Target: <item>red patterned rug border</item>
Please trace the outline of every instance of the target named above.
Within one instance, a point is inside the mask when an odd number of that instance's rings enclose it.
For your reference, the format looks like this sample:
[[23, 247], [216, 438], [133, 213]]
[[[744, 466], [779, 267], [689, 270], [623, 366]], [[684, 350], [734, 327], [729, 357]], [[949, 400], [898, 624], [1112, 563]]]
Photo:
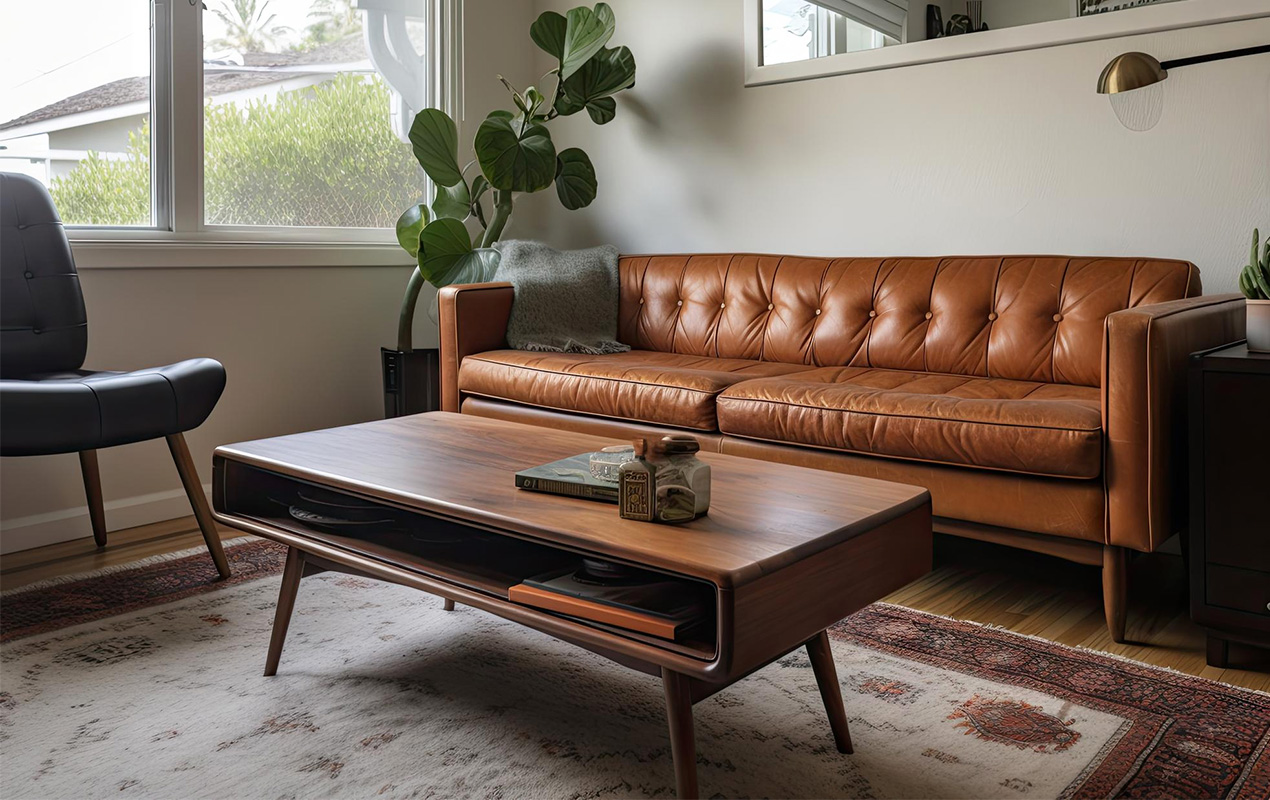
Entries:
[[[1229, 797], [1236, 786], [1242, 797], [1270, 797], [1270, 752], [1260, 743], [1270, 736], [1270, 694], [1226, 684], [1086, 648], [1073, 647], [979, 623], [955, 619], [878, 602], [831, 628], [832, 638], [921, 663], [1034, 690], [1131, 721], [1113, 748], [1061, 796], [1068, 798], [1177, 795], [1188, 797]], [[1232, 719], [1249, 727], [1240, 737], [1209, 735]], [[945, 648], [938, 640], [949, 633], [969, 639]], [[889, 632], [887, 616], [898, 617], [902, 623]], [[1177, 774], [1187, 775], [1191, 783], [1179, 788]], [[931, 639], [922, 625], [938, 626]], [[1209, 759], [1188, 750], [1207, 748]]]
[[267, 540], [244, 537], [225, 544], [225, 551], [231, 570], [230, 578], [221, 581], [205, 548], [196, 548], [15, 588], [0, 594], [0, 644], [180, 600], [281, 573], [286, 547]]
[[1016, 632], [1002, 626], [957, 618], [877, 600], [872, 606], [894, 609], [903, 613], [918, 615], [950, 623], [971, 627], [982, 631], [997, 632], [1005, 637], [1025, 639], [1058, 651], [1087, 655], [1099, 660], [1105, 659], [1122, 663], [1143, 671], [1163, 673], [1167, 677], [1197, 681], [1205, 685], [1213, 685], [1270, 699], [1270, 692], [1218, 681], [1164, 666], [1147, 663], [1127, 656], [1082, 646], [1065, 644], [1034, 635]]

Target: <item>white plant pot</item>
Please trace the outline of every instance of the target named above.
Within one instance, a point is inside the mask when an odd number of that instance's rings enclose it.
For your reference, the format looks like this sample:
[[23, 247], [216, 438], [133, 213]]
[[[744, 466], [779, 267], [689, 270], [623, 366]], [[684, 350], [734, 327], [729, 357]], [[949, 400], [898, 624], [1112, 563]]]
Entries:
[[1259, 300], [1247, 299], [1247, 346], [1250, 351], [1270, 353], [1270, 300]]

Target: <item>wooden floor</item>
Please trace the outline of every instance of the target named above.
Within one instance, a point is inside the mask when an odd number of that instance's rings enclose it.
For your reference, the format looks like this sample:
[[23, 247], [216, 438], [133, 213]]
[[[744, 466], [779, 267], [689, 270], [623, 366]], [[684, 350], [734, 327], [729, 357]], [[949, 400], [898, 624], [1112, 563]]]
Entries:
[[[1232, 662], [1246, 669], [1216, 669], [1205, 666], [1203, 632], [1189, 620], [1182, 560], [1177, 556], [1159, 553], [1137, 557], [1130, 567], [1130, 608], [1127, 635], [1132, 642], [1117, 646], [1108, 636], [1102, 612], [1099, 569], [981, 542], [936, 536], [936, 570], [885, 599], [890, 602], [941, 615], [984, 623], [1070, 645], [1095, 649], [1245, 687], [1270, 691], [1270, 651], [1232, 646]], [[202, 545], [202, 539], [192, 517], [110, 533], [110, 545], [98, 552], [90, 538], [43, 547], [0, 557], [0, 590], [60, 576], [75, 574]], [[242, 534], [224, 529], [222, 539]]]

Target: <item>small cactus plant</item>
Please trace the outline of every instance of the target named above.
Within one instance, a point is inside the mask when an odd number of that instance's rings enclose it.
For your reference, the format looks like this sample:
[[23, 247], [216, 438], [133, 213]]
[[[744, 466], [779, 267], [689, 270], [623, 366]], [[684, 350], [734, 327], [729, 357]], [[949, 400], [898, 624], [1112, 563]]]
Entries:
[[1262, 247], [1260, 246], [1258, 229], [1254, 229], [1250, 259], [1250, 263], [1244, 267], [1239, 276], [1239, 288], [1249, 300], [1270, 300], [1270, 235]]

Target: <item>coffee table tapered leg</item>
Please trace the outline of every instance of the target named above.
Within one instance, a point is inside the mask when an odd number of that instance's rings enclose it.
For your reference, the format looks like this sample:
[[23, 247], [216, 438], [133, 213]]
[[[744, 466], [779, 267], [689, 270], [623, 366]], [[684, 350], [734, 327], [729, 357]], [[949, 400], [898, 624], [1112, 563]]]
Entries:
[[827, 632], [822, 631], [806, 643], [806, 647], [839, 752], [846, 754], [854, 753], [839, 684], [837, 677]]
[[662, 673], [665, 693], [672, 754], [676, 778], [677, 795], [682, 800], [698, 797], [694, 726], [689, 678], [663, 668]]
[[298, 590], [305, 568], [303, 552], [291, 546], [288, 550], [278, 599], [264, 674], [271, 677], [276, 674]]

